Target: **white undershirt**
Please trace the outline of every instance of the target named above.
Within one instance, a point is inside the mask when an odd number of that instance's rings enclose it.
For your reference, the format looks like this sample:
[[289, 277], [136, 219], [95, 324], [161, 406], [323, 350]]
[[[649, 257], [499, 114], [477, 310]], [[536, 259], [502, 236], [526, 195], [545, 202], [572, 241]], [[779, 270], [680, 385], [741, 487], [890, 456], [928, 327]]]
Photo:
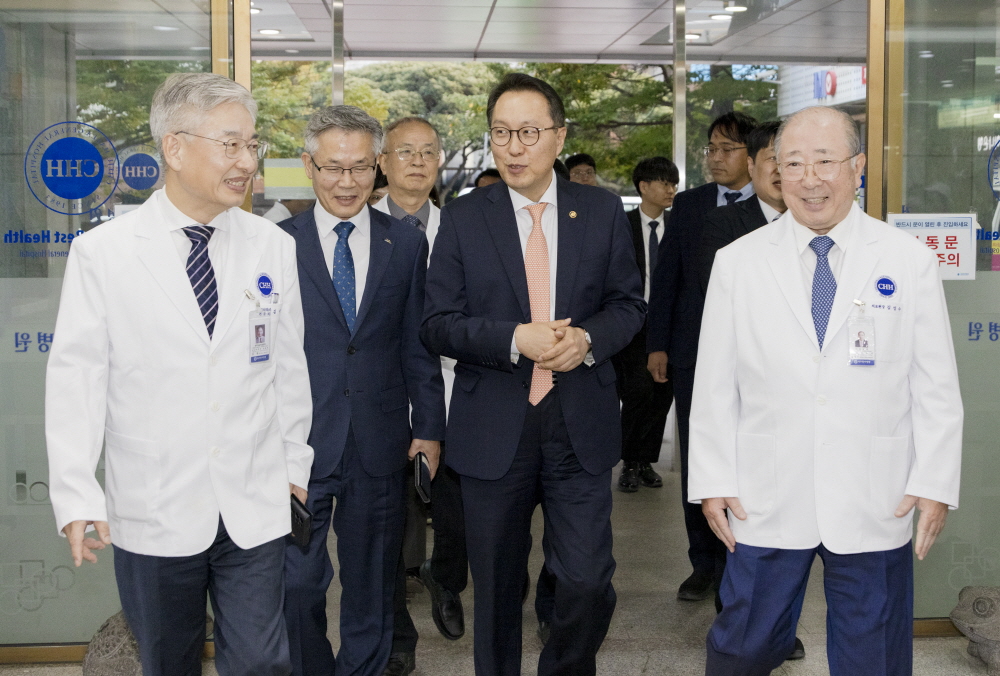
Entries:
[[768, 223], [772, 222], [778, 219], [782, 214], [758, 197], [758, 201], [761, 209]]
[[324, 209], [318, 200], [314, 208], [314, 215], [318, 234], [329, 273], [332, 281], [335, 249], [339, 238], [334, 228], [343, 221], [349, 221], [355, 226], [348, 238], [348, 245], [351, 251], [355, 270], [355, 296], [356, 312], [360, 307], [365, 289], [370, 257], [371, 239], [371, 223], [367, 204], [357, 215], [349, 219], [342, 219], [331, 214]]
[[[846, 218], [827, 233], [826, 233], [835, 243], [828, 253], [827, 257], [834, 279], [838, 281], [842, 267], [847, 244], [854, 226], [856, 207], [853, 207]], [[796, 243], [802, 264], [802, 272], [806, 287], [811, 292], [817, 260], [816, 254], [808, 244], [818, 235], [808, 228], [796, 222], [793, 215], [789, 214], [791, 220]]]
[[[190, 226], [199, 224], [181, 212], [170, 200], [165, 188], [156, 191], [153, 195], [164, 223], [170, 234], [183, 266], [186, 270], [188, 258], [193, 245], [191, 241], [182, 229]], [[216, 279], [224, 273], [226, 253], [228, 246], [230, 222], [229, 215], [229, 209], [216, 216], [210, 223], [205, 224], [215, 229], [208, 243], [208, 254]]]

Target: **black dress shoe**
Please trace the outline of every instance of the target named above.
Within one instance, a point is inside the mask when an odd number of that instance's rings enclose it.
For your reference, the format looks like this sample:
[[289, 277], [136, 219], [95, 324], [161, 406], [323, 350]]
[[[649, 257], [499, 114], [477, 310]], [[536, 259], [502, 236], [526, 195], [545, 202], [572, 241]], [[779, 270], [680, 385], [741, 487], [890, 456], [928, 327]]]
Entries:
[[639, 467], [638, 463], [632, 462], [624, 462], [618, 482], [619, 489], [623, 492], [630, 493], [637, 492], [639, 487]]
[[431, 571], [431, 560], [427, 559], [420, 567], [420, 577], [430, 594], [431, 599], [432, 617], [440, 633], [447, 639], [456, 640], [464, 636], [464, 611], [460, 596], [449, 591], [433, 578]]
[[691, 601], [698, 601], [706, 599], [713, 593], [713, 574], [709, 572], [702, 572], [695, 570], [680, 586], [677, 595], [678, 600]]
[[639, 470], [638, 474], [641, 485], [645, 487], [657, 488], [662, 486], [663, 484], [661, 476], [653, 470], [650, 463], [644, 463], [639, 465]]
[[805, 651], [804, 646], [801, 640], [797, 636], [795, 639], [795, 645], [793, 651], [786, 658], [786, 660], [799, 660], [805, 658]]
[[549, 640], [551, 629], [550, 623], [545, 621], [540, 620], [538, 628], [536, 633], [543, 646], [546, 645], [548, 640]]
[[382, 676], [406, 676], [414, 672], [415, 668], [415, 653], [391, 653], [387, 666]]

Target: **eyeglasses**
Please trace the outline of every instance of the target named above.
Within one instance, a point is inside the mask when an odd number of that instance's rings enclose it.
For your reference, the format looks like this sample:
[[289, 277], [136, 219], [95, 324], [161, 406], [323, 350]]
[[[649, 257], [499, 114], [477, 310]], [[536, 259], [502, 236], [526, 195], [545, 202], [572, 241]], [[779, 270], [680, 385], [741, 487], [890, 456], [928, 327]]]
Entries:
[[703, 153], [707, 157], [711, 157], [715, 155], [720, 155], [724, 157], [728, 157], [732, 153], [738, 150], [746, 149], [746, 146], [731, 146], [717, 147], [709, 145], [702, 148]]
[[218, 143], [225, 146], [225, 153], [228, 158], [233, 159], [237, 159], [244, 150], [248, 150], [252, 156], [258, 160], [263, 159], [267, 151], [268, 145], [266, 142], [261, 142], [256, 140], [246, 141], [239, 139], [221, 140], [198, 135], [184, 131], [178, 131], [177, 134], [184, 134]]
[[530, 146], [534, 145], [538, 142], [541, 131], [561, 129], [561, 127], [554, 126], [547, 128], [525, 127], [515, 130], [499, 127], [494, 127], [490, 129], [490, 139], [493, 144], [499, 146], [506, 146], [510, 141], [513, 135], [516, 134], [519, 140], [523, 145]]
[[596, 177], [596, 172], [593, 168], [588, 167], [580, 169], [576, 168], [570, 171], [571, 177], [585, 178], [586, 177]]
[[837, 179], [841, 172], [842, 164], [853, 159], [856, 155], [841, 160], [824, 159], [813, 163], [805, 163], [798, 161], [791, 161], [777, 164], [783, 181], [795, 182], [804, 179], [807, 167], [812, 166], [816, 177], [820, 180], [828, 181]]
[[[428, 163], [436, 162], [440, 155], [440, 151], [436, 150], [427, 149], [420, 151], [415, 151], [409, 148], [395, 148], [395, 155], [403, 162], [409, 162], [417, 155], [421, 156], [424, 161]], [[387, 152], [382, 154], [388, 154]]]
[[375, 165], [359, 165], [347, 168], [338, 166], [321, 166], [317, 165], [314, 159], [310, 155], [310, 160], [323, 177], [338, 178], [342, 176], [346, 173], [349, 173], [356, 178], [362, 177], [375, 170]]

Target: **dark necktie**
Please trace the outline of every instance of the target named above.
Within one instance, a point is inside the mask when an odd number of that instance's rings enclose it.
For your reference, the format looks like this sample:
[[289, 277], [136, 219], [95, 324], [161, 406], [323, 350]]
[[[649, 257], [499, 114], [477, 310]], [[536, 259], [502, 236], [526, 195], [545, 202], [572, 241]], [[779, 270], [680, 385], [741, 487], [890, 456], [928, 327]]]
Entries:
[[817, 258], [812, 287], [812, 315], [819, 346], [822, 351], [830, 313], [837, 288], [837, 283], [832, 273], [828, 259], [828, 254], [834, 244], [833, 239], [825, 235], [811, 239], [809, 245], [816, 254]]
[[650, 232], [648, 253], [649, 275], [651, 278], [657, 262], [658, 238], [656, 230], [659, 224], [657, 220], [652, 220], [649, 222]]
[[729, 191], [723, 194], [727, 202], [727, 205], [731, 205], [735, 203], [742, 197], [742, 193], [739, 191]]
[[339, 238], [335, 247], [332, 280], [349, 330], [353, 333], [356, 317], [356, 290], [355, 267], [352, 253], [347, 240], [356, 226], [348, 221], [342, 221], [334, 229]]
[[422, 223], [419, 218], [411, 214], [407, 214], [401, 219], [403, 223], [409, 226], [417, 228], [424, 232], [427, 230]]
[[187, 262], [186, 270], [200, 310], [204, 319], [210, 340], [212, 338], [218, 310], [218, 297], [217, 286], [213, 268], [208, 253], [208, 243], [214, 232], [214, 228], [203, 225], [194, 225], [182, 229], [192, 243]]

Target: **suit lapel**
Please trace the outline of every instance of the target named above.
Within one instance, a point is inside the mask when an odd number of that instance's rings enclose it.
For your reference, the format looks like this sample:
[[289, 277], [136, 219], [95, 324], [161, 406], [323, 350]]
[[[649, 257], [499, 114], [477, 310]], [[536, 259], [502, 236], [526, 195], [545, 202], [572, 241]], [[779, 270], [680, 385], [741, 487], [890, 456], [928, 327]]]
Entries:
[[812, 317], [810, 296], [803, 282], [802, 265], [792, 228], [795, 224], [791, 216], [786, 214], [778, 221], [770, 240], [772, 247], [767, 256], [767, 262], [790, 309], [819, 352], [819, 346]]
[[217, 344], [225, 334], [237, 316], [240, 307], [244, 307], [244, 290], [253, 288], [253, 276], [262, 255], [256, 244], [256, 233], [249, 227], [244, 227], [240, 224], [238, 215], [228, 214], [229, 222], [229, 243], [225, 261], [226, 274], [217, 277], [219, 300], [219, 308], [212, 343]]
[[845, 253], [834, 301], [828, 324], [826, 337], [830, 338], [835, 335], [854, 307], [853, 300], [860, 298], [866, 283], [870, 278], [879, 258], [871, 245], [877, 242], [878, 238], [874, 229], [870, 227], [859, 208], [855, 205], [848, 218], [854, 218], [854, 229]]
[[[646, 281], [646, 258], [649, 254], [645, 250], [639, 207], [628, 213], [628, 217], [632, 231], [633, 242], [636, 253], [636, 261], [640, 272], [641, 282], [644, 286]], [[658, 228], [658, 239], [662, 240], [662, 234], [665, 228]], [[660, 220], [665, 220], [666, 214]]]
[[759, 198], [755, 195], [742, 203], [746, 206], [740, 211], [743, 215], [741, 222], [747, 234], [758, 228], [768, 223], [767, 218], [760, 205]]
[[515, 216], [507, 187], [502, 182], [491, 187], [487, 199], [492, 203], [484, 205], [484, 214], [486, 223], [523, 314], [525, 321], [530, 323], [531, 315], [523, 252], [521, 247]]
[[312, 208], [308, 209], [301, 217], [296, 219], [293, 234], [296, 241], [297, 258], [301, 267], [313, 282], [328, 305], [334, 315], [347, 331], [347, 326], [339, 300], [334, 290], [332, 278], [326, 263], [319, 237]]
[[[577, 200], [563, 182], [557, 180], [558, 232], [557, 249], [558, 253], [556, 283], [556, 295], [554, 309], [554, 319], [570, 317], [569, 308], [574, 286], [576, 272], [579, 268], [588, 214], [580, 208]], [[569, 213], [576, 213], [576, 218], [570, 218]]]
[[382, 214], [370, 208], [370, 257], [365, 289], [357, 315], [355, 323], [355, 333], [366, 316], [386, 270], [394, 247], [389, 236], [389, 229], [383, 221]]

